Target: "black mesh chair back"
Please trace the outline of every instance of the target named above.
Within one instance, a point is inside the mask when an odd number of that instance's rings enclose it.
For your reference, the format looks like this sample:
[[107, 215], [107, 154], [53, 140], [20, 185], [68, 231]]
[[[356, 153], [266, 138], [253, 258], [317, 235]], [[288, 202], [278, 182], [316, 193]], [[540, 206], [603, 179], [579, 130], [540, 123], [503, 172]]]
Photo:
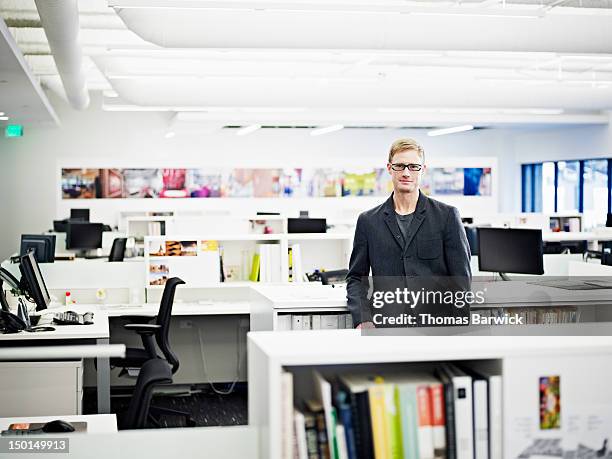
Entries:
[[178, 370], [179, 364], [178, 358], [173, 352], [170, 346], [169, 339], [169, 333], [171, 318], [173, 303], [176, 289], [178, 285], [185, 284], [183, 280], [177, 277], [174, 277], [167, 280], [164, 289], [156, 321], [160, 328], [156, 333], [156, 342], [164, 357], [172, 367], [173, 375]]
[[141, 429], [145, 428], [155, 387], [162, 384], [172, 384], [172, 370], [170, 365], [163, 359], [151, 359], [141, 367], [134, 391], [130, 400], [129, 407], [121, 425], [121, 429]]
[[122, 262], [124, 259], [127, 241], [127, 238], [115, 238], [110, 252], [109, 258], [108, 262]]

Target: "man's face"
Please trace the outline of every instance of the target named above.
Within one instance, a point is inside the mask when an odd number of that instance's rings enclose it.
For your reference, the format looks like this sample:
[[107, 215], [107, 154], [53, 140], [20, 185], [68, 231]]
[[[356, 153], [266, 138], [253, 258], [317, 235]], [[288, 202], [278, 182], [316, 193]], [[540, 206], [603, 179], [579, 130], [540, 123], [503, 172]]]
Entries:
[[[393, 157], [392, 162], [387, 164], [387, 168], [391, 176], [395, 193], [412, 193], [417, 191], [419, 187], [421, 179], [426, 169], [421, 157], [417, 151], [413, 150], [407, 150], [395, 154]], [[420, 171], [411, 171], [408, 167], [398, 171], [394, 170], [392, 166], [401, 164], [406, 165], [420, 165], [422, 166]], [[416, 166], [410, 166], [414, 168]]]

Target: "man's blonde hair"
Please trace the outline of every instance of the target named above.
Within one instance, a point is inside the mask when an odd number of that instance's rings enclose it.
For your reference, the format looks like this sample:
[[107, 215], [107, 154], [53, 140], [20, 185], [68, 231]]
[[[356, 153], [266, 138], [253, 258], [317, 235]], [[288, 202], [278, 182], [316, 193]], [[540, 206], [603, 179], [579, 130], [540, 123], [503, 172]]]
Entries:
[[425, 161], [425, 153], [423, 148], [416, 140], [409, 138], [405, 138], [396, 140], [391, 146], [388, 158], [388, 162], [391, 163], [393, 158], [395, 154], [405, 151], [413, 150], [417, 152], [420, 156], [424, 164]]

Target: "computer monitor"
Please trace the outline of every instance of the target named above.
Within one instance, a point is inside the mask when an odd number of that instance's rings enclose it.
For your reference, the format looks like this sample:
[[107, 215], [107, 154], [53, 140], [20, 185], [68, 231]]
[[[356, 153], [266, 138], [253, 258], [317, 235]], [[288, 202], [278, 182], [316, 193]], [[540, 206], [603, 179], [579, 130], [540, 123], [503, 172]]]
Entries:
[[97, 249], [102, 247], [102, 241], [103, 225], [98, 223], [70, 222], [67, 227], [66, 246], [67, 249], [85, 251], [93, 249]]
[[66, 233], [67, 231], [67, 227], [69, 220], [67, 219], [63, 219], [65, 220], [54, 220], [53, 223], [53, 231], [57, 233]]
[[27, 254], [31, 250], [33, 250], [38, 263], [53, 263], [55, 259], [56, 236], [54, 235], [45, 234], [45, 235], [21, 235], [20, 256]]
[[543, 251], [542, 230], [536, 229], [478, 228], [479, 271], [490, 272], [544, 275], [543, 262]]
[[71, 209], [70, 218], [71, 221], [78, 221], [89, 222], [90, 220], [90, 209]]
[[39, 311], [47, 308], [50, 302], [50, 297], [39, 266], [32, 251], [20, 257], [20, 269], [22, 276], [22, 281], [25, 281], [25, 286], [36, 305], [36, 310]]
[[606, 227], [612, 227], [612, 213], [608, 213], [607, 216], [606, 223]]
[[19, 289], [20, 285], [19, 280], [14, 277], [9, 271], [1, 267], [0, 268], [0, 280], [1, 280], [6, 283], [12, 289]]
[[288, 233], [325, 233], [327, 227], [325, 218], [288, 218]]

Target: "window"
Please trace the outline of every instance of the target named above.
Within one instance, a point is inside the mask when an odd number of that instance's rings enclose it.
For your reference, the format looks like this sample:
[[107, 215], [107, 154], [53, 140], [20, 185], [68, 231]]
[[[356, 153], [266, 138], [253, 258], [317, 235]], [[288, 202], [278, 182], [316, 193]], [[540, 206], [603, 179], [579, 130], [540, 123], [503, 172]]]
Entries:
[[541, 191], [542, 203], [542, 212], [545, 213], [550, 214], [555, 212], [555, 166], [554, 162], [546, 162], [542, 164], [542, 187]]
[[606, 214], [608, 211], [608, 161], [604, 159], [588, 160], [584, 161], [583, 182], [584, 182], [583, 191], [583, 208], [585, 223], [586, 227], [605, 225], [606, 219]]
[[579, 161], [560, 161], [557, 163], [558, 171], [557, 194], [557, 212], [579, 211], [579, 181], [580, 183], [579, 177], [580, 165]]
[[546, 214], [551, 214], [555, 212], [583, 212], [583, 228], [590, 228], [604, 225], [606, 221], [606, 214], [612, 212], [612, 159], [585, 159], [587, 160], [555, 161], [522, 165], [522, 206], [523, 212], [542, 212]]

